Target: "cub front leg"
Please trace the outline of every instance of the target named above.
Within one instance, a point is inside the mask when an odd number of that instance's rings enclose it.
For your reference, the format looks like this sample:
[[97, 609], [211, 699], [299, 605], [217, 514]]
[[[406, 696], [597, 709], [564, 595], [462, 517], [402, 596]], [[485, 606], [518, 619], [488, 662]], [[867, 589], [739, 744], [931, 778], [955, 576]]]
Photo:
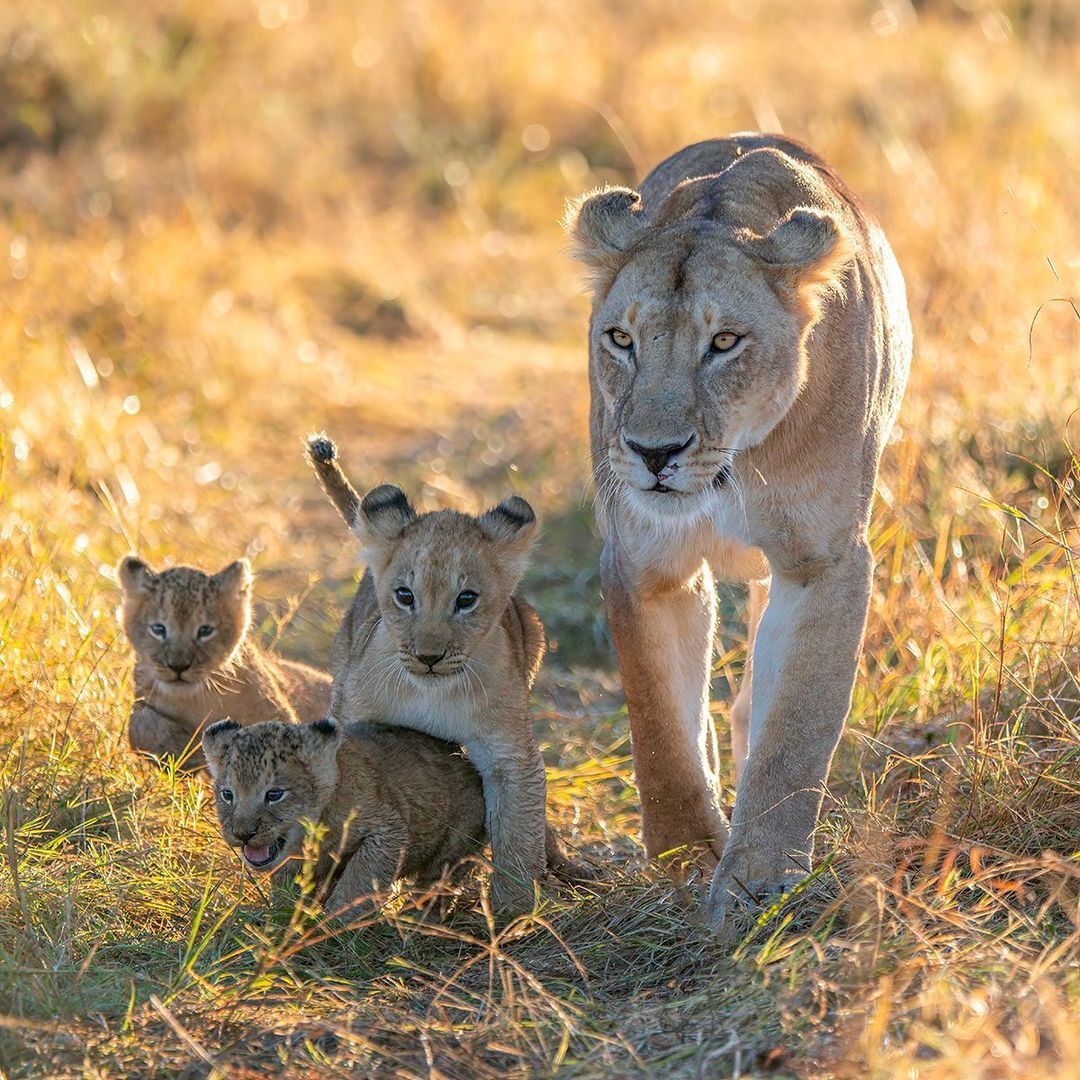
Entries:
[[128, 731], [131, 748], [136, 752], [159, 758], [171, 757], [182, 763], [184, 769], [193, 770], [205, 767], [205, 762], [201, 748], [198, 743], [198, 731], [194, 732], [144, 704], [136, 704], [129, 719]]
[[408, 842], [407, 830], [403, 821], [397, 821], [370, 833], [345, 865], [324, 907], [332, 917], [344, 920], [374, 909], [372, 895], [387, 890], [398, 878], [405, 860]]
[[719, 803], [718, 780], [715, 771], [715, 737], [708, 706], [715, 614], [715, 596], [710, 569], [699, 559], [680, 581], [638, 571], [610, 539], [602, 558], [604, 601], [616, 649], [629, 716], [635, 775], [640, 792], [645, 848], [653, 859], [681, 848], [711, 868], [723, 851], [728, 827]]
[[738, 785], [730, 839], [713, 879], [708, 905], [713, 924], [719, 928], [733, 904], [764, 903], [770, 894], [787, 888], [810, 872], [814, 836], [829, 766], [849, 709], [870, 594], [871, 555], [861, 543], [809, 581], [776, 573], [754, 647], [749, 751]]
[[491, 747], [469, 747], [470, 756], [481, 775], [484, 793], [486, 823], [491, 842], [494, 869], [492, 898], [495, 908], [503, 914], [514, 915], [532, 910], [534, 900], [533, 882], [543, 876], [546, 868], [545, 838], [546, 830], [546, 772], [538, 747], [532, 743], [508, 752], [492, 752]]

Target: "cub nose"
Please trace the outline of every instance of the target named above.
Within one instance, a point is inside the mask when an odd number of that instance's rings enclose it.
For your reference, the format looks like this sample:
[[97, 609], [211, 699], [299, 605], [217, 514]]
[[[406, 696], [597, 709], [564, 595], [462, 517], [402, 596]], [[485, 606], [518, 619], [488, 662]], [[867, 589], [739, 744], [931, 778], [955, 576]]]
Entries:
[[644, 444], [630, 439], [626, 439], [627, 446], [641, 457], [650, 472], [658, 476], [671, 459], [686, 449], [693, 443], [695, 437], [693, 434], [683, 442], [673, 442], [661, 444]]
[[191, 667], [191, 662], [175, 661], [169, 663], [169, 667], [175, 674], [180, 675], [182, 674]]
[[244, 844], [247, 844], [255, 835], [255, 830], [251, 829], [247, 829], [242, 831], [234, 828], [233, 831], [234, 836]]
[[435, 665], [443, 659], [445, 655], [445, 650], [439, 654], [416, 654], [416, 659], [426, 666], [430, 671], [434, 669]]

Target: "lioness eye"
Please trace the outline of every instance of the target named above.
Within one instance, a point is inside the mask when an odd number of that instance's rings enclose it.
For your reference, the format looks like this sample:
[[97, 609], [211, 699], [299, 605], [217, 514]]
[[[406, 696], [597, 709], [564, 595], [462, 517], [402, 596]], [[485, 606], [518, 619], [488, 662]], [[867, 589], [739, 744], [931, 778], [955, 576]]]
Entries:
[[613, 328], [608, 331], [608, 335], [612, 343], [617, 347], [623, 349], [627, 349], [632, 346], [633, 340], [630, 334], [618, 328]]
[[478, 600], [478, 595], [475, 591], [469, 590], [464, 590], [456, 597], [455, 609], [458, 611], [465, 611], [474, 607]]
[[723, 353], [731, 350], [742, 340], [741, 336], [729, 331], [722, 331], [714, 336], [712, 340], [712, 347], [714, 351]]
[[413, 608], [415, 601], [414, 595], [411, 590], [405, 587], [399, 587], [394, 590], [394, 597], [398, 604], [405, 608]]
[[265, 801], [268, 803], [276, 803], [281, 801], [284, 797], [286, 793], [283, 789], [278, 789], [274, 788], [266, 791], [265, 796]]
[[220, 790], [219, 795], [223, 802], [230, 804], [233, 802], [234, 797], [231, 789], [224, 788]]
[[165, 640], [167, 637], [167, 631], [165, 626], [159, 623], [149, 625], [149, 631], [152, 636], [160, 640]]
[[201, 625], [197, 631], [197, 639], [204, 640], [212, 636], [214, 632], [214, 627], [207, 625]]

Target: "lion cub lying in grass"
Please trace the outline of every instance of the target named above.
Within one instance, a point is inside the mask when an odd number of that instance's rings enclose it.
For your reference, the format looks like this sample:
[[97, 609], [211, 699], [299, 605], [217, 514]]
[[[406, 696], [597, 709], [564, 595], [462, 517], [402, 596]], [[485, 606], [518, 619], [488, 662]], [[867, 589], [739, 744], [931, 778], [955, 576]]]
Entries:
[[528, 697], [545, 651], [544, 632], [537, 614], [515, 592], [538, 523], [526, 500], [513, 495], [479, 517], [448, 510], [418, 515], [400, 488], [384, 484], [360, 499], [340, 468], [334, 443], [317, 435], [309, 440], [308, 457], [325, 491], [362, 544], [368, 565], [334, 644], [331, 665], [334, 677], [331, 714], [341, 720], [367, 720], [419, 730], [465, 747], [482, 780], [495, 874], [491, 895], [503, 912], [525, 911], [532, 906], [533, 882], [548, 866], [562, 877], [589, 876], [567, 863], [546, 823], [546, 775], [528, 709]]
[[247, 560], [238, 560], [212, 576], [191, 567], [176, 567], [155, 574], [146, 563], [130, 554], [120, 563], [117, 574], [123, 593], [122, 624], [135, 653], [135, 703], [129, 722], [129, 738], [133, 750], [158, 757], [174, 757], [190, 769], [204, 765], [197, 736], [204, 725], [231, 716], [241, 717], [245, 724], [269, 720], [294, 722], [324, 716], [330, 701], [330, 676], [307, 666], [267, 655], [247, 636], [251, 615], [251, 573]]
[[226, 841], [241, 849], [245, 864], [267, 874], [300, 855], [308, 821], [324, 827], [314, 872], [317, 890], [332, 915], [405, 876], [424, 886], [438, 880], [467, 856], [480, 852], [484, 843], [484, 800], [479, 776], [457, 747], [418, 732], [321, 720], [310, 724], [262, 723], [243, 728], [232, 719], [215, 723], [203, 733], [202, 747], [214, 784], [217, 812]]

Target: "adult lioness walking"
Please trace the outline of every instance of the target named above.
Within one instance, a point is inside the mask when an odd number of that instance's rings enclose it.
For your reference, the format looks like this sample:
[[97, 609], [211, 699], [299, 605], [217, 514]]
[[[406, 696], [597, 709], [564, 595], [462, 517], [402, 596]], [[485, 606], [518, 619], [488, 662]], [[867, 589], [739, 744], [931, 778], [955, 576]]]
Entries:
[[[911, 334], [902, 276], [880, 227], [831, 169], [807, 149], [783, 137], [743, 135], [693, 145], [662, 162], [636, 191], [609, 188], [582, 198], [567, 215], [576, 255], [592, 269], [594, 290], [590, 334], [591, 436], [598, 483], [598, 517], [605, 541], [601, 578], [628, 704], [647, 849], [653, 856], [691, 844], [716, 861], [709, 911], [719, 925], [733, 898], [761, 897], [809, 870], [823, 785], [848, 710], [868, 604], [872, 565], [867, 530], [879, 456], [902, 399], [910, 364]], [[732, 730], [738, 785], [730, 831], [718, 803], [715, 744], [708, 708], [715, 611], [713, 576], [751, 581], [752, 671], [732, 707]]]

